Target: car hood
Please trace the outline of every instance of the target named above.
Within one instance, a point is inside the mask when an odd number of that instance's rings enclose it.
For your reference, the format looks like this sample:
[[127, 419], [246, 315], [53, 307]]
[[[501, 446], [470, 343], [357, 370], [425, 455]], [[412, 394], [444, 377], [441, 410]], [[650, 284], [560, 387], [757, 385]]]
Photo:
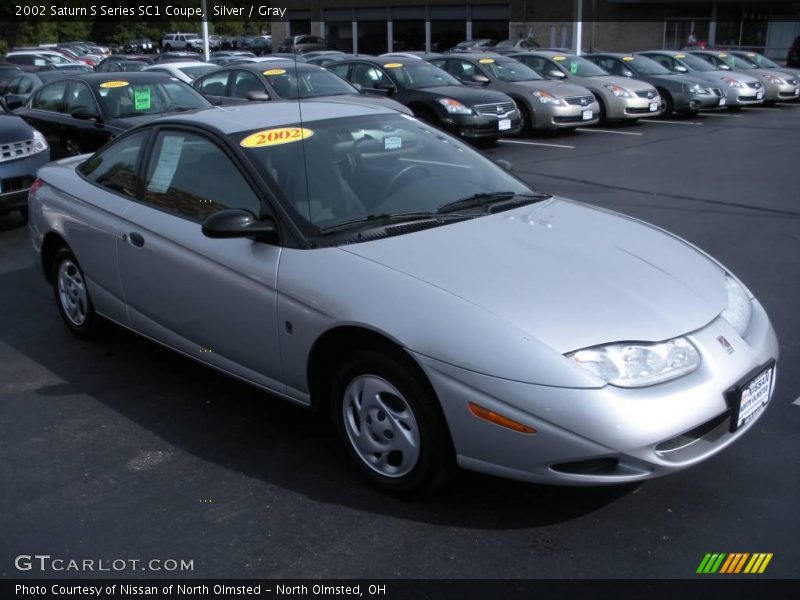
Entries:
[[4, 144], [32, 139], [33, 135], [31, 126], [19, 116], [11, 114], [0, 113], [0, 144]]
[[610, 85], [616, 85], [634, 91], [643, 91], [652, 89], [654, 87], [646, 82], [624, 77], [609, 75], [604, 76], [586, 77], [577, 77], [573, 79], [575, 82], [588, 87], [596, 87]]
[[698, 76], [717, 81], [724, 82], [725, 78], [733, 79], [741, 83], [747, 84], [759, 81], [755, 77], [739, 72], [731, 70], [728, 71], [724, 70], [714, 70], [712, 71], [698, 72], [693, 72], [692, 75]]
[[455, 99], [467, 105], [471, 105], [487, 103], [508, 102], [509, 98], [505, 93], [463, 85], [451, 85], [449, 86], [440, 86], [414, 89], [409, 91], [415, 93], [421, 93], [428, 94], [434, 97], [446, 97]]
[[413, 115], [413, 111], [404, 105], [394, 100], [375, 94], [358, 94], [346, 95], [341, 95], [327, 96], [314, 98], [311, 100], [322, 100], [326, 101], [369, 106], [376, 106], [382, 108], [389, 108], [409, 115]]
[[622, 215], [556, 198], [533, 205], [419, 232], [340, 247], [345, 251], [438, 287], [509, 322], [561, 353], [615, 341], [662, 341], [697, 330], [716, 318], [726, 305], [725, 274], [721, 267], [681, 239]]
[[531, 91], [536, 90], [546, 91], [556, 97], [561, 98], [575, 96], [586, 96], [592, 94], [588, 89], [580, 85], [569, 83], [546, 80], [531, 80], [533, 81], [511, 82], [508, 85], [520, 88], [529, 88]]

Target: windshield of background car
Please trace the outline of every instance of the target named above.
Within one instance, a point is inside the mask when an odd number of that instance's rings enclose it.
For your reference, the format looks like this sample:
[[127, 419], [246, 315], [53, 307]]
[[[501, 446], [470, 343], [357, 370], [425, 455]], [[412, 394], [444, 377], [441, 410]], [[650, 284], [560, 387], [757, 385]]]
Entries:
[[287, 99], [308, 98], [332, 95], [354, 95], [359, 93], [356, 89], [338, 76], [324, 69], [310, 68], [267, 68], [263, 73], [277, 94], [282, 98]]
[[211, 107], [211, 103], [200, 94], [186, 84], [165, 77], [159, 80], [130, 82], [123, 79], [96, 83], [95, 87], [105, 111], [113, 118], [120, 118], [144, 115], [150, 115], [179, 110], [186, 110]]
[[629, 68], [639, 75], [668, 75], [673, 73], [653, 60], [643, 56], [627, 56], [622, 59]]
[[[442, 205], [474, 194], [507, 191], [522, 194], [533, 193], [526, 185], [464, 143], [407, 115], [385, 113], [292, 124], [278, 128], [240, 132], [231, 136], [233, 143], [240, 145], [257, 171], [276, 182], [292, 215], [309, 234], [315, 234], [319, 229], [373, 215], [395, 214], [421, 211], [434, 212]], [[306, 169], [296, 168], [305, 161]]]
[[714, 66], [702, 59], [688, 54], [681, 54], [679, 55], [675, 55], [675, 58], [682, 62], [684, 65], [693, 70], [704, 72], [719, 70]]
[[609, 75], [607, 72], [590, 61], [581, 57], [564, 55], [554, 55], [551, 59], [569, 74], [578, 77], [592, 77]]
[[195, 66], [180, 67], [179, 70], [186, 75], [192, 80], [202, 76], [208, 73], [218, 70], [217, 66], [205, 64], [199, 64]]
[[543, 79], [534, 70], [519, 62], [514, 60], [506, 60], [500, 61], [493, 59], [481, 59], [480, 62], [482, 67], [488, 71], [494, 77], [504, 82], [515, 82], [537, 80]]
[[760, 67], [764, 68], [777, 69], [781, 67], [772, 60], [761, 54], [748, 52], [746, 56], [748, 60], [753, 62]]
[[404, 88], [415, 89], [440, 86], [453, 85], [462, 85], [457, 80], [444, 70], [424, 61], [414, 61], [416, 62], [398, 63], [389, 62], [383, 65], [387, 72], [395, 81], [399, 85]]
[[749, 70], [750, 69], [758, 68], [758, 64], [744, 58], [727, 53], [723, 53], [716, 55], [719, 59], [732, 68], [737, 69]]

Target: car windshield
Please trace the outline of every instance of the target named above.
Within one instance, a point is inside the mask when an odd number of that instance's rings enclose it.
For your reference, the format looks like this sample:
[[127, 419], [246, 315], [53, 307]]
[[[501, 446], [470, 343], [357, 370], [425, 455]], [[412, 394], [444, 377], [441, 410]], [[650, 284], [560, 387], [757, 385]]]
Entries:
[[[414, 118], [396, 113], [323, 120], [264, 130], [252, 130], [231, 135], [232, 141], [241, 146], [258, 172], [275, 181], [296, 220], [312, 235], [322, 229], [376, 216], [382, 216], [435, 213], [443, 205], [479, 194], [489, 194], [501, 191], [510, 195], [535, 193], [528, 186], [466, 144]], [[306, 169], [297, 169], [298, 164], [305, 164]]]
[[280, 68], [266, 69], [263, 73], [267, 78], [271, 86], [280, 97], [286, 99], [309, 98], [334, 95], [354, 95], [359, 93], [356, 89], [338, 76], [326, 70], [307, 67], [303, 69], [288, 69]]
[[746, 59], [742, 57], [727, 53], [721, 53], [716, 55], [720, 60], [732, 68], [737, 69], [748, 70], [758, 68], [758, 65], [754, 62]]
[[106, 112], [114, 118], [120, 118], [159, 114], [166, 112], [187, 110], [211, 107], [211, 103], [189, 86], [182, 82], [160, 77], [157, 81], [141, 81], [131, 82], [123, 80], [108, 81], [96, 84], [96, 89]]
[[217, 70], [217, 67], [213, 65], [203, 64], [199, 64], [191, 66], [184, 67], [180, 67], [179, 70], [193, 80], [206, 74]]
[[395, 82], [403, 88], [414, 89], [451, 85], [461, 85], [457, 80], [445, 71], [429, 63], [420, 60], [420, 61], [402, 63], [390, 63], [384, 64], [386, 70]]
[[573, 76], [582, 77], [592, 77], [609, 75], [607, 72], [590, 61], [581, 57], [570, 55], [557, 55], [552, 57], [552, 60], [556, 62], [562, 69]]
[[704, 60], [694, 56], [686, 54], [676, 54], [675, 58], [682, 62], [684, 66], [696, 71], [705, 72], [714, 71], [718, 69]]
[[514, 60], [505, 60], [499, 61], [492, 59], [481, 59], [479, 62], [492, 76], [503, 82], [515, 82], [537, 80], [543, 79], [534, 70], [519, 62]]
[[780, 65], [763, 55], [758, 53], [748, 52], [745, 57], [759, 66], [763, 68], [776, 69], [780, 68]]
[[652, 59], [642, 56], [626, 56], [622, 59], [628, 67], [638, 75], [667, 75], [673, 73]]

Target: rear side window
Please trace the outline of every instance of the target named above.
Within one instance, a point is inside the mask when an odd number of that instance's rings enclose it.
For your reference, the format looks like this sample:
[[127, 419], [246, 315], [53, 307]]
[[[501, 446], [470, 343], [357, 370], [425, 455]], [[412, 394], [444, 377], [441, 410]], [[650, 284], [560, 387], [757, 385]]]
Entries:
[[197, 83], [196, 86], [200, 93], [215, 96], [225, 96], [227, 84], [230, 72], [223, 72], [221, 73], [213, 74], [206, 77]]
[[338, 64], [336, 65], [331, 65], [326, 68], [333, 73], [343, 79], [347, 79], [347, 76], [350, 65], [348, 64]]
[[90, 181], [97, 185], [130, 198], [135, 198], [139, 183], [138, 170], [139, 159], [149, 132], [139, 132], [122, 139], [100, 151], [79, 167], [79, 171]]
[[31, 105], [35, 109], [54, 112], [63, 112], [63, 101], [64, 95], [67, 85], [67, 81], [61, 81], [47, 85], [41, 88], [34, 98]]

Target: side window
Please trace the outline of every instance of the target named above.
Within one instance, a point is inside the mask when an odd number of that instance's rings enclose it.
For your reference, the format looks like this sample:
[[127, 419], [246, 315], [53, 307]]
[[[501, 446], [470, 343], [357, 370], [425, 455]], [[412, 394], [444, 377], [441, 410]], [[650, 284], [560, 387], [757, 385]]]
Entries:
[[337, 65], [332, 65], [326, 68], [343, 79], [347, 80], [348, 71], [350, 66], [349, 64], [335, 64]]
[[66, 95], [65, 104], [65, 113], [72, 114], [76, 112], [80, 112], [87, 115], [99, 116], [100, 112], [96, 102], [89, 88], [86, 84], [79, 82], [73, 82], [70, 86], [69, 90]]
[[531, 56], [522, 57], [522, 62], [529, 67], [535, 71], [541, 76], [544, 76], [547, 69], [547, 61], [541, 57]]
[[255, 74], [248, 71], [239, 70], [234, 72], [233, 86], [231, 96], [236, 98], [247, 99], [248, 92], [264, 92], [264, 86]]
[[21, 91], [22, 85], [25, 78], [20, 76], [12, 79], [8, 84], [6, 88], [5, 93], [10, 94], [15, 94], [26, 93]]
[[662, 66], [672, 71], [674, 67], [674, 61], [669, 57], [662, 55], [651, 55], [650, 57]]
[[225, 96], [229, 75], [231, 73], [227, 72], [215, 73], [208, 76], [198, 83], [197, 88], [200, 93], [215, 96]]
[[36, 95], [32, 103], [32, 108], [40, 110], [55, 112], [62, 112], [63, 108], [63, 99], [67, 85], [67, 81], [60, 81], [42, 87]]
[[358, 63], [353, 66], [350, 79], [352, 83], [358, 83], [364, 88], [376, 88], [377, 84], [382, 83], [388, 85], [392, 85], [391, 80], [378, 68], [373, 65], [365, 63]]
[[140, 156], [149, 132], [140, 132], [124, 138], [100, 151], [79, 167], [80, 172], [94, 184], [135, 199], [139, 182], [138, 173], [138, 164]]
[[476, 66], [470, 62], [461, 60], [457, 61], [450, 61], [451, 63], [455, 63], [453, 72], [451, 72], [456, 78], [463, 79], [469, 79], [476, 74], [480, 74]]
[[236, 166], [218, 146], [206, 138], [192, 133], [167, 131], [160, 133], [155, 143], [147, 171], [144, 200], [149, 205], [189, 219], [202, 220], [214, 213], [227, 208], [247, 209], [257, 216], [261, 215], [260, 201]]
[[607, 71], [612, 74], [617, 75], [621, 75], [624, 68], [622, 64], [618, 61], [614, 59], [608, 58], [602, 58], [598, 63], [599, 66]]

